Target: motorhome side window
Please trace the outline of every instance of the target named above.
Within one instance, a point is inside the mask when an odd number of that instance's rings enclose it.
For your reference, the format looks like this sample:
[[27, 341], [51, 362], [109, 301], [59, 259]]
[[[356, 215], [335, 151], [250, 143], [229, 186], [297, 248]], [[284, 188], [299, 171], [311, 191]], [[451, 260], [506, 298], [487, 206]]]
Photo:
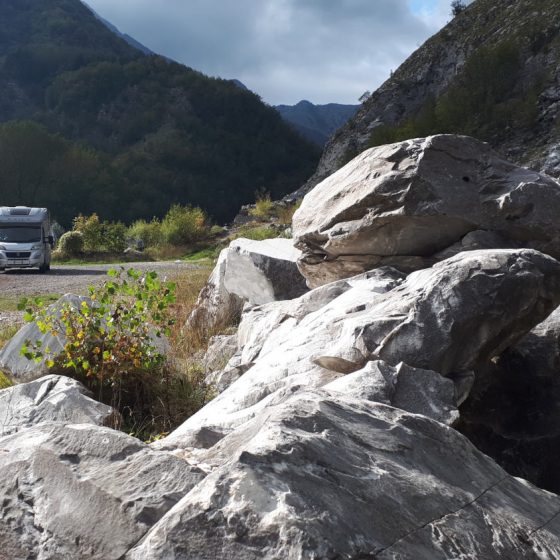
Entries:
[[13, 243], [30, 243], [42, 241], [42, 229], [39, 227], [32, 227], [14, 226], [6, 227], [0, 227], [0, 242]]

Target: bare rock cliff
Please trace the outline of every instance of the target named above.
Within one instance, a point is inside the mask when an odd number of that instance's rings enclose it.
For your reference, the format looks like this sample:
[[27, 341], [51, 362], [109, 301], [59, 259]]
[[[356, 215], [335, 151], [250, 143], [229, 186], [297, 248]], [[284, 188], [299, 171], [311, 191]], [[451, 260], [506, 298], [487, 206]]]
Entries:
[[305, 193], [365, 149], [374, 146], [410, 138], [440, 133], [464, 133], [487, 141], [500, 153], [515, 162], [560, 177], [560, 130], [558, 126], [560, 103], [560, 12], [555, 0], [477, 0], [408, 58], [394, 73], [362, 106], [355, 116], [329, 140], [316, 172], [299, 192]]

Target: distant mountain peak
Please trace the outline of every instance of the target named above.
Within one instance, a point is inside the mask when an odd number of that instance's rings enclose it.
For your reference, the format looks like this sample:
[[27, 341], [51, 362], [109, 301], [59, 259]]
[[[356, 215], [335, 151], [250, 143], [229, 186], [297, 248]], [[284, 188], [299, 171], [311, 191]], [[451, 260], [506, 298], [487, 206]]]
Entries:
[[316, 105], [307, 100], [302, 100], [293, 106], [287, 105], [278, 105], [276, 108], [283, 118], [290, 123], [307, 139], [320, 146], [324, 146], [332, 134], [347, 122], [355, 113], [359, 107], [358, 105], [346, 105], [333, 103], [322, 105]]

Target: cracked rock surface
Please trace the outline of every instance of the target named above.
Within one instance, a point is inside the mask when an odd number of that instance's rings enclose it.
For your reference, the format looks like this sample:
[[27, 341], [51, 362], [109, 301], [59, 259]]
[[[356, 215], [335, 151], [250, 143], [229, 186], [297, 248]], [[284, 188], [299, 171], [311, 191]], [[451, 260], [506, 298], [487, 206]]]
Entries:
[[363, 368], [370, 362], [379, 360], [396, 367], [402, 362], [411, 367], [430, 371], [457, 380], [457, 402], [461, 402], [469, 391], [464, 385], [474, 367], [499, 354], [541, 321], [560, 303], [560, 263], [536, 250], [502, 250], [466, 251], [431, 268], [413, 273], [405, 279], [392, 269], [379, 269], [357, 277], [318, 288], [296, 300], [274, 303], [248, 310], [239, 329], [240, 360], [249, 367], [240, 378], [172, 433], [155, 444], [159, 447], [174, 449], [195, 446], [199, 430], [210, 430], [216, 434], [225, 434], [248, 420], [273, 401], [280, 392], [308, 387], [320, 387]]
[[147, 530], [203, 478], [202, 474], [182, 460], [165, 453], [155, 452], [136, 439], [111, 429], [84, 424], [43, 423], [0, 438], [0, 560], [73, 560], [80, 559], [117, 560], [143, 536]]
[[17, 385], [0, 391], [0, 435], [7, 435], [29, 426], [43, 422], [64, 422], [76, 424], [87, 423], [103, 426], [113, 413], [113, 409], [90, 398], [89, 391], [77, 381], [66, 377], [55, 375], [49, 375], [31, 382]]
[[422, 269], [450, 255], [448, 248], [453, 252], [470, 249], [523, 247], [533, 248], [556, 257], [560, 257], [560, 184], [552, 178], [507, 162], [495, 154], [488, 145], [470, 137], [451, 135], [440, 135], [410, 140], [366, 150], [307, 194], [293, 218], [294, 244], [303, 252], [299, 262], [300, 269], [312, 287], [355, 275], [378, 266], [387, 265], [406, 271]]
[[443, 560], [454, 558], [526, 560], [559, 558], [560, 552], [560, 498], [506, 474], [495, 462], [477, 450], [463, 435], [437, 422], [384, 405], [345, 397], [318, 389], [291, 395], [267, 409], [206, 452], [205, 460], [210, 473], [150, 530], [144, 540], [127, 555], [127, 560], [158, 560], [163, 558], [211, 560], [232, 560], [357, 558]]

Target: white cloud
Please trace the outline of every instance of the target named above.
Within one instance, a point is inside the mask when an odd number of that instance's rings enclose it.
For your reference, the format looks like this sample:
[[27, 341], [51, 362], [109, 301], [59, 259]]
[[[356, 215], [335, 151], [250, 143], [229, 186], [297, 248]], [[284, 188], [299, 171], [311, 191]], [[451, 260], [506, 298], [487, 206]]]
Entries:
[[363, 91], [376, 88], [422, 42], [449, 20], [449, 0], [88, 0], [89, 4], [103, 17], [153, 50], [213, 76], [239, 79], [270, 103], [294, 103], [304, 98], [316, 103], [336, 102], [355, 103]]

